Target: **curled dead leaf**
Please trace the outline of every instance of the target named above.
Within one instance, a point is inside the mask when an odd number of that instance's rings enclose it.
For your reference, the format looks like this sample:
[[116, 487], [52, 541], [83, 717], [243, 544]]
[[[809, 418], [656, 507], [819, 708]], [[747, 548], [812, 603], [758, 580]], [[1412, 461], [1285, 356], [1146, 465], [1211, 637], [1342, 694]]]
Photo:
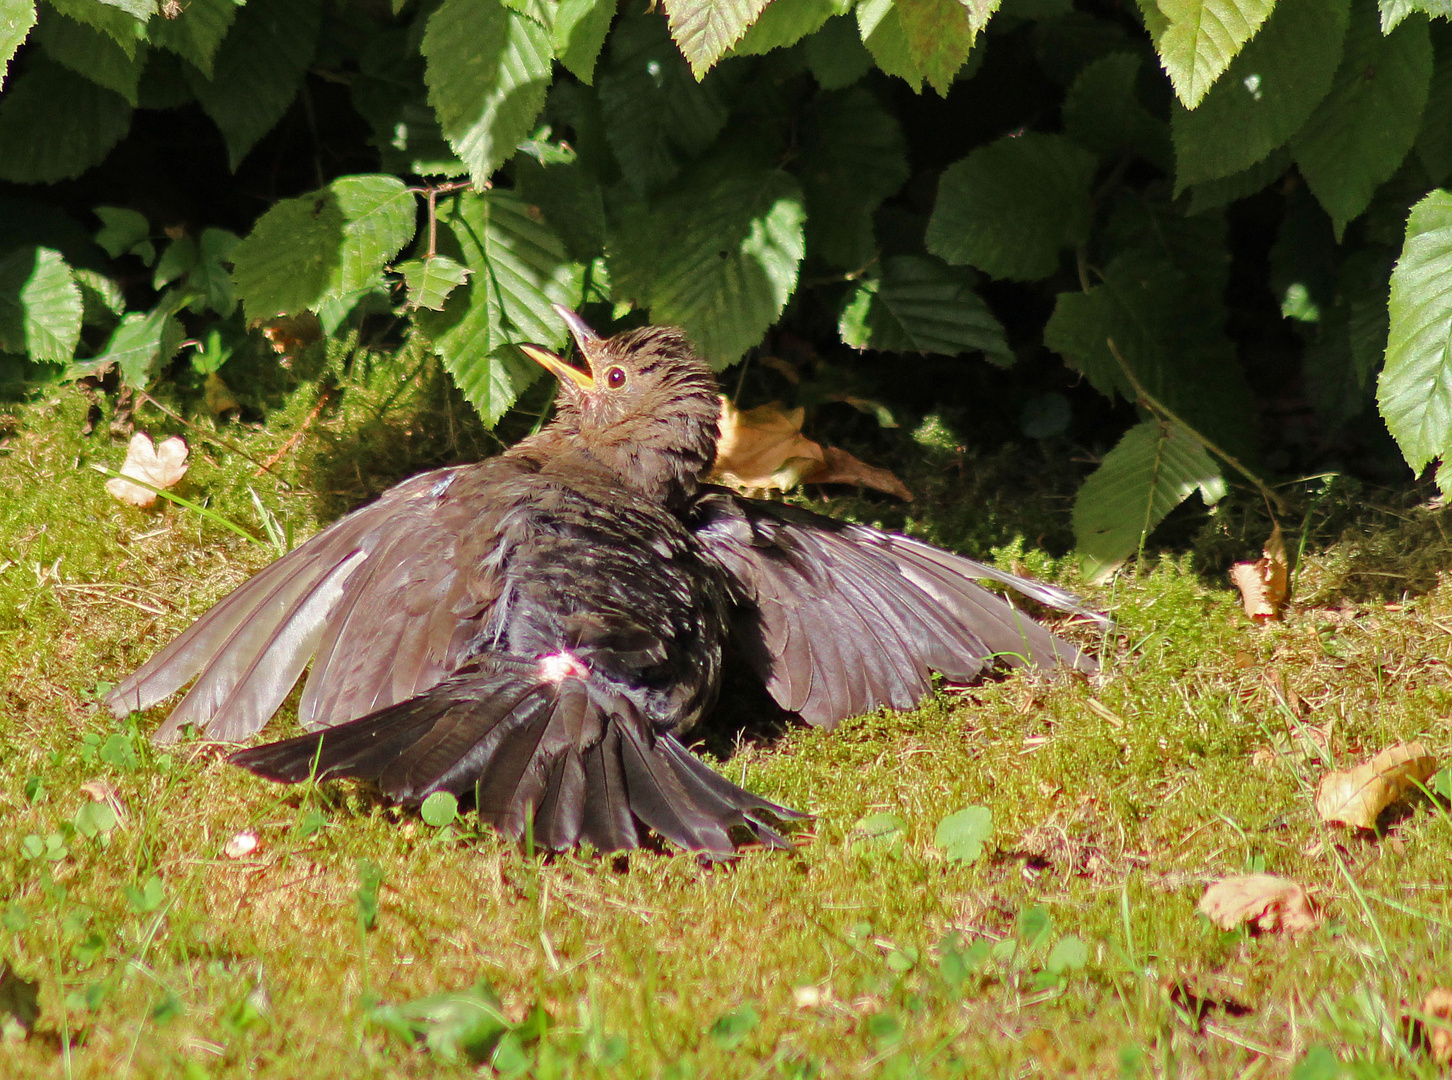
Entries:
[[1339, 822], [1363, 829], [1373, 829], [1381, 812], [1419, 784], [1425, 783], [1437, 770], [1436, 760], [1421, 743], [1402, 743], [1391, 747], [1351, 770], [1327, 774], [1318, 785], [1315, 804], [1318, 815], [1326, 822]]
[[1321, 915], [1301, 885], [1291, 880], [1267, 874], [1252, 874], [1227, 877], [1210, 885], [1196, 907], [1221, 929], [1230, 930], [1246, 924], [1255, 932], [1286, 931], [1294, 936], [1320, 925]]
[[1446, 1066], [1452, 1065], [1452, 988], [1444, 987], [1436, 987], [1427, 994], [1420, 1010], [1442, 1024], [1428, 1024], [1429, 1029], [1428, 1042], [1433, 1058], [1439, 1065]]
[[1237, 562], [1230, 571], [1231, 581], [1241, 593], [1243, 605], [1248, 616], [1258, 623], [1263, 623], [1280, 617], [1280, 611], [1288, 595], [1289, 565], [1279, 524], [1276, 524], [1265, 545], [1262, 558], [1253, 562]]
[[186, 461], [189, 451], [186, 442], [178, 436], [171, 436], [155, 446], [150, 436], [143, 432], [138, 432], [131, 438], [126, 457], [119, 471], [123, 476], [108, 480], [105, 485], [106, 490], [119, 501], [140, 507], [149, 507], [157, 501], [156, 492], [124, 478], [130, 477], [156, 488], [164, 489], [175, 485], [185, 476], [188, 466]]
[[788, 410], [777, 402], [741, 411], [722, 397], [721, 434], [713, 480], [743, 490], [787, 490], [805, 483], [836, 483], [867, 487], [911, 501], [911, 491], [890, 471], [864, 463], [842, 449], [821, 446], [800, 433], [806, 410], [799, 408]]

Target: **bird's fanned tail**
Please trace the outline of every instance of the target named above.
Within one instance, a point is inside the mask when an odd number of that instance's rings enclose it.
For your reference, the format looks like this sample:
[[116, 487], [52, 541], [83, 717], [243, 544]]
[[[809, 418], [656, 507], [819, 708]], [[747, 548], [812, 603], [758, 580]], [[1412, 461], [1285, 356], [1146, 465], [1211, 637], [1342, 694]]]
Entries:
[[688, 849], [727, 855], [735, 850], [730, 831], [740, 829], [770, 848], [791, 846], [772, 824], [804, 816], [748, 793], [712, 771], [669, 734], [653, 730], [626, 696], [588, 679], [541, 679], [535, 664], [505, 661], [457, 674], [422, 695], [330, 729], [236, 752], [227, 759], [268, 779], [293, 783], [310, 778], [356, 777], [374, 781], [391, 800], [415, 807], [436, 791], [474, 796], [479, 817], [513, 840], [523, 838], [529, 820], [536, 846], [560, 851], [584, 842], [602, 851], [639, 846], [642, 825]]

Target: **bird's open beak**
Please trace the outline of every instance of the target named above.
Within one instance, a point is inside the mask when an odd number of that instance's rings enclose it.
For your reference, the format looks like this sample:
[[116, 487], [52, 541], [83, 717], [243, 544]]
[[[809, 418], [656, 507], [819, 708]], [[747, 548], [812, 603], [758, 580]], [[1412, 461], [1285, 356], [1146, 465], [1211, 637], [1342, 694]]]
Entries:
[[[520, 345], [525, 354], [562, 380], [567, 379], [584, 391], [589, 392], [595, 389], [594, 379], [590, 373], [577, 369], [555, 354], [534, 345]], [[602, 340], [579, 314], [562, 305], [554, 304], [553, 308], [565, 323], [586, 362], [590, 364], [594, 352]]]

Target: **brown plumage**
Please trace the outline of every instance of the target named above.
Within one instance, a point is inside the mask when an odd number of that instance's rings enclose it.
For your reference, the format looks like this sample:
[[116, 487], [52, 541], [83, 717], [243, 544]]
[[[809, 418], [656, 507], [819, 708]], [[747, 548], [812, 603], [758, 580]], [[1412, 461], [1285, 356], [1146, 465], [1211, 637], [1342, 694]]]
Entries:
[[118, 715], [148, 707], [197, 679], [155, 737], [167, 742], [189, 723], [226, 742], [247, 739], [265, 724], [312, 661], [299, 712], [307, 735], [234, 753], [231, 760], [274, 780], [353, 775], [375, 781], [390, 798], [414, 806], [436, 790], [473, 796], [479, 816], [513, 838], [531, 829], [537, 845], [559, 850], [583, 842], [603, 850], [639, 845], [642, 825], [689, 849], [733, 851], [733, 832], [783, 846], [776, 824], [798, 815], [738, 788], [707, 768], [680, 742], [715, 701], [727, 643], [737, 648], [778, 704], [812, 724], [826, 726], [879, 706], [912, 707], [930, 690], [930, 672], [967, 682], [996, 659], [1094, 669], [1092, 661], [972, 581], [989, 577], [1053, 607], [1084, 611], [1071, 595], [914, 541], [704, 486], [718, 439], [716, 381], [676, 328], [651, 327], [600, 340], [575, 314], [559, 308], [590, 367], [587, 374], [532, 346], [525, 350], [559, 377], [562, 389], [553, 423], [496, 458], [415, 476], [331, 526], [245, 583], [111, 692], [106, 702]]

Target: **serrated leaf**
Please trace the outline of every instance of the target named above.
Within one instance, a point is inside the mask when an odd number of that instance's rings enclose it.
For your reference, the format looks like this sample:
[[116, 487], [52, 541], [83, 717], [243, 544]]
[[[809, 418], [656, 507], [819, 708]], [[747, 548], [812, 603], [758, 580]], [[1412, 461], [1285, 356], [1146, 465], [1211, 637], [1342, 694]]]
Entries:
[[692, 71], [698, 80], [741, 38], [767, 5], [767, 0], [663, 0], [672, 36], [690, 65]]
[[616, 12], [617, 0], [561, 0], [550, 32], [554, 54], [568, 70], [587, 85], [592, 84], [595, 67]]
[[874, 57], [864, 44], [857, 20], [850, 15], [832, 17], [822, 28], [807, 39], [803, 47], [809, 68], [823, 91], [849, 87], [867, 74], [874, 64]]
[[107, 33], [129, 54], [133, 54], [145, 37], [146, 16], [140, 17], [119, 7], [97, 2], [97, 0], [47, 0], [47, 5], [71, 19]]
[[1293, 165], [1289, 150], [1280, 146], [1263, 160], [1238, 173], [1197, 184], [1190, 188], [1190, 215], [1197, 215], [1225, 207], [1231, 203], [1260, 191], [1283, 176]]
[[1409, 218], [1403, 250], [1392, 274], [1389, 307], [1390, 327], [1385, 364], [1378, 381], [1378, 405], [1389, 430], [1413, 471], [1419, 473], [1431, 460], [1452, 451], [1452, 192], [1436, 189], [1415, 205]]
[[1276, 5], [1275, 0], [1140, 0], [1158, 55], [1180, 101], [1187, 109], [1195, 109], [1244, 46], [1257, 32]]
[[1435, 67], [1427, 102], [1423, 112], [1422, 126], [1415, 145], [1419, 157], [1433, 183], [1442, 184], [1452, 175], [1452, 124], [1447, 123], [1447, 117], [1452, 114], [1452, 25], [1440, 21], [1431, 26], [1435, 58]]
[[89, 362], [95, 365], [115, 363], [127, 385], [144, 388], [157, 367], [176, 354], [185, 335], [183, 328], [174, 316], [171, 305], [165, 301], [151, 312], [132, 312], [124, 316], [105, 348]]
[[884, 261], [882, 278], [861, 282], [850, 296], [839, 323], [842, 340], [852, 348], [953, 356], [970, 351], [982, 351], [998, 364], [1013, 362], [1001, 325], [972, 287], [971, 273], [949, 267], [934, 259], [918, 256], [896, 256]]
[[1028, 281], [1046, 277], [1057, 268], [1061, 250], [1086, 242], [1090, 221], [1090, 188], [1096, 165], [1095, 156], [1061, 135], [1027, 132], [980, 147], [944, 171], [926, 237], [927, 250], [953, 264], [972, 265], [993, 277]]
[[970, 9], [960, 0], [895, 0], [894, 6], [914, 65], [930, 86], [942, 96], [946, 96], [955, 76], [966, 61], [973, 46], [978, 27], [970, 19]]
[[95, 0], [100, 4], [118, 9], [127, 13], [140, 22], [144, 23], [153, 15], [157, 13], [157, 5], [156, 0]]
[[943, 818], [938, 826], [935, 835], [935, 845], [943, 850], [949, 862], [974, 863], [981, 856], [984, 846], [992, 836], [993, 816], [989, 808], [981, 806], [971, 806]]
[[38, 19], [34, 0], [0, 0], [0, 89], [4, 89], [10, 61], [19, 47], [26, 39]]
[[150, 229], [148, 221], [141, 213], [127, 208], [100, 206], [93, 209], [103, 226], [95, 235], [95, 241], [113, 258], [117, 258], [145, 244], [150, 250], [149, 254], [137, 251], [148, 265], [154, 257], [154, 248], [149, 243]]
[[1143, 541], [1165, 516], [1198, 489], [1207, 503], [1217, 502], [1224, 492], [1224, 482], [1219, 469], [1199, 442], [1175, 425], [1150, 419], [1130, 429], [1078, 491], [1073, 512], [1073, 524], [1082, 571], [1090, 581], [1101, 581], [1138, 550]]
[[58, 363], [71, 361], [79, 340], [83, 308], [81, 293], [64, 258], [55, 250], [30, 246], [11, 253], [0, 262], [0, 352], [25, 353], [31, 360]]
[[53, 60], [99, 85], [120, 94], [132, 107], [138, 106], [138, 87], [148, 57], [145, 45], [127, 52], [111, 37], [94, 28], [59, 15], [53, 11], [46, 11], [40, 20], [33, 37]]
[[529, 132], [542, 109], [550, 80], [552, 51], [547, 32], [539, 23], [503, 7], [497, 0], [445, 0], [429, 19], [422, 45], [430, 100], [446, 138], [478, 187], [483, 186]]
[[395, 176], [375, 175], [344, 177], [311, 194], [280, 202], [257, 221], [251, 233], [232, 250], [233, 278], [249, 319], [264, 319], [316, 308], [325, 300], [336, 299], [369, 287], [378, 279], [383, 267], [411, 238], [415, 229], [415, 198]]
[[1172, 132], [1176, 153], [1176, 190], [1238, 172], [1260, 161], [1298, 132], [1330, 89], [1341, 58], [1351, 0], [1279, 0], [1272, 14], [1193, 112], [1177, 102], [1172, 105]]
[[214, 54], [211, 78], [198, 71], [188, 71], [188, 82], [200, 105], [221, 131], [228, 152], [229, 166], [234, 172], [248, 152], [276, 125], [293, 102], [315, 52], [321, 23], [321, 0], [252, 0], [239, 11], [231, 28]]
[[42, 56], [34, 56], [24, 74], [10, 80], [0, 103], [0, 179], [23, 183], [50, 183], [78, 176], [104, 159], [129, 130], [132, 110], [121, 96], [73, 73]]
[[1417, 13], [1424, 13], [1431, 17], [1446, 19], [1452, 18], [1452, 0], [1379, 0], [1380, 26], [1383, 33], [1388, 34], [1410, 15]]
[[1090, 62], [1081, 70], [1066, 95], [1062, 108], [1065, 133], [1090, 150], [1107, 155], [1135, 154], [1168, 173], [1174, 159], [1168, 124], [1149, 113], [1137, 97], [1136, 86], [1142, 64], [1141, 56], [1131, 53], [1113, 53]]
[[397, 265], [393, 268], [404, 276], [410, 307], [441, 310], [450, 293], [466, 281], [470, 271], [454, 260], [442, 255], [436, 255], [423, 260], [411, 260]]
[[872, 216], [883, 200], [897, 192], [909, 176], [905, 140], [895, 117], [865, 88], [855, 87], [841, 92], [828, 92], [820, 95], [802, 120], [798, 154], [790, 166], [802, 185], [807, 213], [807, 247], [813, 258], [842, 270], [855, 270], [869, 263], [876, 255]]
[[843, 5], [837, 0], [771, 0], [745, 34], [731, 49], [730, 56], [760, 55], [775, 49], [788, 47], [819, 30], [831, 17], [840, 13]]
[[677, 176], [682, 168], [712, 145], [725, 122], [728, 113], [716, 90], [714, 76], [699, 84], [670, 38], [664, 20], [653, 14], [621, 19], [611, 38], [607, 68], [598, 74], [598, 92], [604, 120], [605, 136], [629, 185], [639, 194], [651, 193]]
[[195, 313], [210, 310], [227, 318], [235, 308], [237, 301], [229, 268], [233, 251], [240, 241], [236, 235], [225, 229], [209, 228], [204, 230], [198, 241], [198, 258], [186, 277], [186, 292], [195, 298], [189, 306]]
[[903, 79], [917, 93], [921, 92], [925, 75], [915, 58], [898, 10], [894, 0], [863, 0], [857, 6], [858, 28], [861, 40], [879, 68], [886, 73]]
[[153, 44], [181, 56], [192, 64], [209, 80], [213, 77], [216, 52], [232, 26], [240, 9], [235, 0], [189, 0], [174, 17], [155, 16], [147, 26], [147, 35]]
[[465, 396], [492, 426], [542, 370], [514, 347], [525, 341], [559, 349], [565, 344], [566, 331], [549, 305], [553, 302], [577, 304], [581, 269], [569, 260], [560, 239], [531, 213], [531, 208], [510, 192], [496, 190], [459, 196], [446, 217], [447, 237], [455, 247], [451, 256], [471, 271], [469, 280], [450, 294], [441, 312], [418, 311], [416, 318], [420, 331], [430, 339]]
[[1404, 24], [1387, 36], [1381, 34], [1372, 0], [1357, 0], [1341, 61], [1330, 92], [1291, 141], [1291, 149], [1304, 180], [1333, 220], [1338, 243], [1347, 224], [1367, 208], [1377, 187], [1395, 173], [1415, 142], [1433, 73], [1433, 53], [1425, 19]]
[[683, 326], [713, 368], [725, 368], [758, 342], [780, 314], [795, 288], [804, 247], [802, 191], [794, 178], [779, 169], [752, 166], [726, 150], [693, 169], [657, 202], [626, 205], [607, 245], [607, 259], [617, 298], [649, 307], [653, 321]]
[[525, 201], [538, 206], [547, 221], [564, 242], [572, 258], [587, 263], [603, 252], [605, 225], [604, 197], [595, 173], [578, 160], [573, 152], [560, 153], [561, 149], [553, 144], [530, 141], [524, 144], [514, 163], [516, 190]]
[[453, 177], [467, 175], [469, 170], [456, 156], [441, 129], [435, 111], [428, 102], [423, 77], [425, 63], [410, 32], [400, 29], [376, 33], [358, 58], [359, 70], [352, 80], [352, 100], [357, 111], [368, 120], [373, 129], [373, 143], [380, 150], [382, 171]]

